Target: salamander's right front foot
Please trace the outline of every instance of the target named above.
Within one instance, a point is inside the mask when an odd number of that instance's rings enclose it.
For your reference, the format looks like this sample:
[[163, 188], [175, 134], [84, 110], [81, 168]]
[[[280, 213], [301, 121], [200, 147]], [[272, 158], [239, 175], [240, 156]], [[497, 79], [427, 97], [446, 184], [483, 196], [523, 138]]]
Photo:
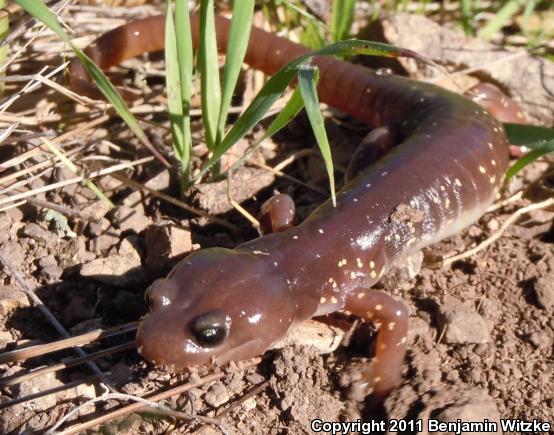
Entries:
[[352, 399], [361, 400], [370, 393], [372, 398], [382, 402], [401, 381], [401, 370], [406, 350], [409, 314], [404, 304], [386, 293], [374, 290], [354, 290], [349, 295], [346, 301], [345, 309], [360, 317], [380, 325], [377, 337], [375, 356], [371, 363], [358, 368], [358, 375], [353, 375], [349, 394]]

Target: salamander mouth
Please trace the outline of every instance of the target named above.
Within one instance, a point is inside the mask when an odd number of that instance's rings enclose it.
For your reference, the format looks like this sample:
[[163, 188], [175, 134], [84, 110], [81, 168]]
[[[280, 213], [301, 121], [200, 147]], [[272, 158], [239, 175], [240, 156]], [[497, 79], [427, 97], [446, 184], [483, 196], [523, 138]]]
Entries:
[[175, 371], [194, 366], [208, 364], [212, 358], [213, 348], [205, 348], [197, 344], [190, 338], [184, 335], [179, 326], [172, 327], [168, 324], [166, 316], [161, 315], [154, 313], [150, 313], [144, 317], [139, 326], [136, 337], [137, 347], [138, 353], [145, 359], [158, 366], [168, 367], [171, 371]]

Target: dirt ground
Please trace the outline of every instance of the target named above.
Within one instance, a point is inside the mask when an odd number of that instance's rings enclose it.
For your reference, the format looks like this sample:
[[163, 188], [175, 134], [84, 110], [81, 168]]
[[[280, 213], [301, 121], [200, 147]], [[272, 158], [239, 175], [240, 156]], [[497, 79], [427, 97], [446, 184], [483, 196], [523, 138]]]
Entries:
[[[184, 394], [170, 397], [163, 403], [181, 412], [220, 419], [219, 427], [201, 419], [175, 419], [144, 412], [121, 416], [94, 428], [91, 433], [162, 433], [295, 434], [312, 433], [312, 421], [404, 421], [408, 426], [398, 431], [405, 433], [426, 432], [413, 425], [435, 419], [454, 422], [511, 419], [554, 422], [554, 209], [535, 209], [521, 215], [488, 248], [441, 268], [440, 259], [464, 252], [495, 235], [517, 210], [551, 197], [554, 187], [552, 164], [544, 158], [526, 168], [505, 188], [499, 207], [456, 236], [425, 249], [422, 266], [415, 277], [407, 276], [406, 266], [390, 274], [379, 286], [404, 301], [410, 309], [409, 349], [403, 371], [403, 384], [381, 405], [349, 399], [349, 383], [363, 362], [370, 360], [376, 330], [370, 325], [358, 324], [347, 345], [322, 355], [313, 347], [296, 344], [272, 350], [248, 366], [237, 365], [215, 370], [223, 376], [211, 383], [198, 382], [215, 371], [205, 367], [190, 373], [171, 375], [142, 360], [134, 348], [95, 359], [95, 363], [118, 392], [143, 397], [190, 381], [195, 385]], [[228, 204], [225, 182], [201, 184], [185, 202], [220, 218], [224, 224], [193, 214], [127, 182], [128, 178], [178, 199], [174, 175], [152, 159], [115, 116], [90, 126], [90, 121], [104, 116], [104, 107], [78, 105], [46, 86], [20, 97], [8, 111], [32, 119], [15, 131], [19, 135], [75, 132], [58, 144], [89, 172], [126, 161], [148, 160], [114, 176], [104, 175], [93, 180], [117, 206], [111, 209], [84, 185], [74, 183], [43, 192], [0, 213], [0, 250], [2, 263], [0, 287], [0, 348], [3, 352], [62, 339], [46, 316], [25, 296], [21, 282], [31, 288], [71, 336], [137, 321], [149, 310], [142, 294], [153, 280], [166, 274], [188, 251], [213, 246], [232, 247], [257, 235], [248, 221]], [[265, 143], [233, 180], [234, 197], [255, 215], [274, 191], [289, 193], [295, 200], [299, 222], [326, 197], [324, 167], [317, 153], [299, 151], [315, 148], [306, 119], [300, 116], [273, 140]], [[78, 356], [74, 350], [67, 349], [19, 361], [0, 364], [0, 433], [41, 433], [77, 406], [103, 392], [98, 382], [79, 383], [95, 374], [84, 364], [8, 386], [5, 379]], [[35, 138], [16, 140], [0, 147], [0, 162], [23, 155], [28, 157], [0, 173], [1, 188], [11, 187], [2, 197], [43, 187], [75, 177], [64, 165], [50, 163], [51, 153]], [[158, 148], [169, 154], [170, 135], [162, 99], [163, 63], [157, 55], [127, 63], [141, 70], [132, 79], [148, 96], [136, 104], [148, 134]], [[367, 132], [359, 123], [327, 110], [327, 124], [339, 181], [350, 155]], [[42, 35], [15, 65], [19, 75], [34, 73], [47, 58], [53, 66], [62, 63], [55, 37]], [[112, 400], [84, 408], [64, 428], [107, 413], [122, 403]], [[83, 346], [87, 354], [131, 342], [133, 331]], [[356, 320], [342, 313], [323, 320], [349, 328]], [[65, 385], [68, 389], [21, 403], [12, 401]], [[237, 154], [264, 132], [261, 126], [234, 150]], [[194, 151], [195, 165], [206, 156], [206, 147], [199, 142]], [[288, 178], [270, 169], [294, 155], [296, 159], [282, 168]], [[94, 9], [80, 34], [96, 29]], [[27, 175], [8, 178], [19, 170], [47, 162]], [[255, 77], [249, 72], [244, 75], [245, 98]], [[119, 12], [111, 20], [127, 20], [129, 12]], [[28, 30], [16, 44], [24, 45], [31, 36]], [[67, 20], [71, 26], [78, 22], [74, 10]], [[520, 427], [506, 433], [521, 433]]]

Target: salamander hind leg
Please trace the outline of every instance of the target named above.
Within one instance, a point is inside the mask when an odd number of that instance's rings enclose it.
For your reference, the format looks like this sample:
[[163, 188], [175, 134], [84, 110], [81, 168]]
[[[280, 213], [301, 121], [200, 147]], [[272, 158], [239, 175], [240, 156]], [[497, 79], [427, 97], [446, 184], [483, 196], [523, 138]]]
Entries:
[[371, 166], [384, 155], [388, 153], [397, 143], [397, 138], [396, 129], [389, 127], [380, 127], [373, 130], [369, 133], [365, 137], [355, 150], [347, 169], [345, 176], [345, 182], [355, 178], [366, 169]]
[[402, 365], [405, 357], [409, 314], [405, 305], [388, 294], [380, 291], [363, 289], [351, 291], [346, 300], [345, 309], [365, 320], [373, 322], [379, 327], [374, 360], [366, 367], [362, 368], [362, 378], [351, 386], [351, 397], [361, 398], [371, 393], [374, 399], [380, 401], [384, 400], [395, 387], [400, 383]]

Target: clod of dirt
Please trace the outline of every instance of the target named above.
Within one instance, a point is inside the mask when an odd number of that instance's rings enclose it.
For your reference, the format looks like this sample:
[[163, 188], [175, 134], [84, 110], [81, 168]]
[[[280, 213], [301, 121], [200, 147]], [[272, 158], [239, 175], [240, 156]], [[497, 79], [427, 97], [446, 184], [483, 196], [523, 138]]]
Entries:
[[450, 344], [481, 343], [488, 343], [490, 340], [490, 327], [487, 321], [479, 314], [473, 310], [463, 305], [451, 306], [450, 305], [441, 307], [438, 320], [439, 326], [439, 331], [444, 331], [443, 342]]
[[176, 257], [180, 257], [194, 249], [192, 242], [190, 231], [184, 228], [178, 226], [170, 222], [162, 222], [148, 227], [145, 232], [146, 258], [145, 263], [148, 268], [155, 271], [161, 270], [168, 266]]
[[537, 279], [534, 285], [534, 291], [537, 301], [541, 307], [552, 313], [554, 310], [554, 270], [548, 274]]
[[[129, 248], [123, 248], [123, 243], [118, 254], [112, 255], [105, 258], [99, 258], [83, 265], [80, 270], [81, 276], [87, 277], [91, 277], [101, 282], [116, 286], [125, 286], [133, 283], [140, 279], [140, 274], [136, 273], [141, 264], [141, 259], [139, 254], [135, 249]], [[124, 246], [131, 245], [127, 242]]]
[[44, 245], [42, 246], [47, 246], [55, 243], [55, 238], [53, 234], [44, 229], [35, 223], [27, 223], [23, 228], [22, 235], [30, 238], [34, 240], [38, 243]]
[[[274, 174], [266, 170], [251, 168], [242, 168], [233, 174], [231, 185], [232, 187], [231, 191], [234, 200], [239, 203], [251, 198], [258, 192], [273, 183], [275, 179]], [[212, 183], [199, 184], [195, 187], [194, 200], [201, 208], [212, 214], [221, 214], [229, 211], [233, 209], [227, 197], [227, 180]]]
[[213, 408], [217, 408], [222, 405], [228, 402], [230, 398], [229, 392], [225, 386], [221, 383], [217, 383], [210, 387], [204, 396], [204, 401]]
[[6, 286], [2, 285], [0, 288], [0, 315], [6, 315], [16, 308], [29, 306], [29, 301], [27, 297], [23, 291], [17, 289], [13, 286]]
[[118, 206], [108, 216], [114, 226], [118, 228], [122, 231], [134, 231], [135, 233], [139, 233], [152, 224], [152, 220], [144, 214], [144, 211], [139, 211], [127, 206]]

